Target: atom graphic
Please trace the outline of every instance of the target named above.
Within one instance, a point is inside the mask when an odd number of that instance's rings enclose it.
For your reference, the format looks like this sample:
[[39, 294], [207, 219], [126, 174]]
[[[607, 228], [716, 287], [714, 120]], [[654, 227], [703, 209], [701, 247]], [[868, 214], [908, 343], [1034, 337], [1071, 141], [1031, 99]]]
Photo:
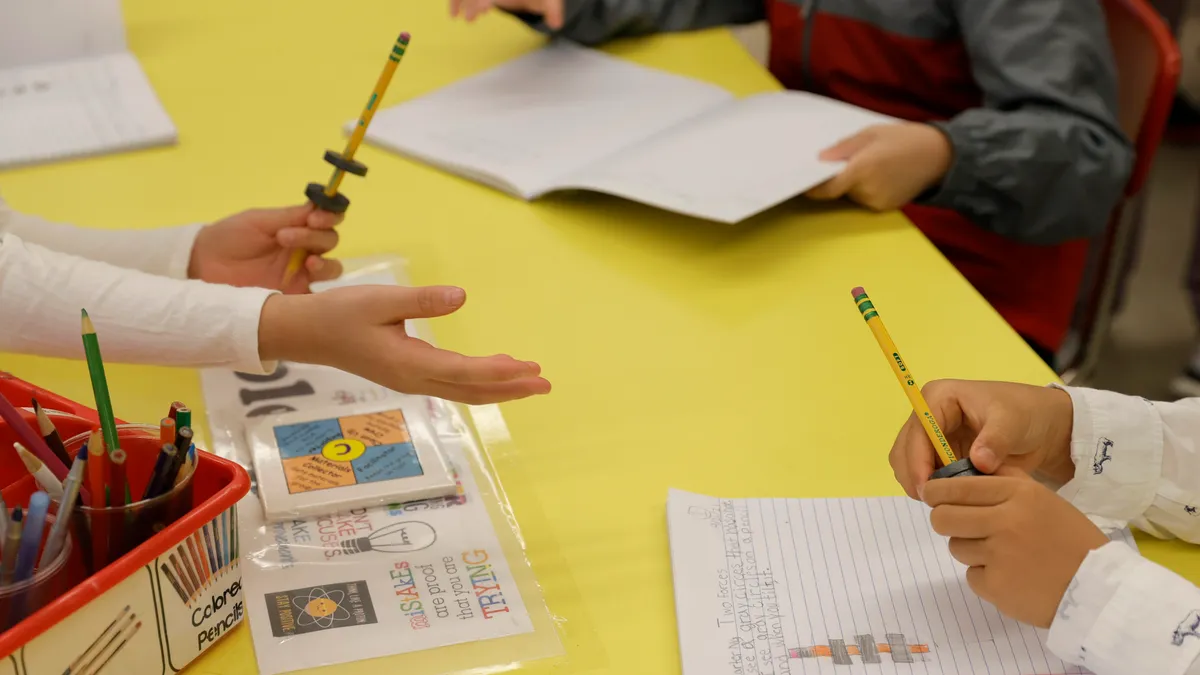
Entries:
[[314, 625], [320, 628], [330, 628], [337, 621], [344, 621], [350, 619], [350, 612], [340, 605], [345, 598], [345, 592], [340, 590], [329, 592], [322, 588], [315, 588], [310, 590], [308, 597], [292, 597], [292, 604], [298, 610], [297, 625], [302, 626], [310, 626]]

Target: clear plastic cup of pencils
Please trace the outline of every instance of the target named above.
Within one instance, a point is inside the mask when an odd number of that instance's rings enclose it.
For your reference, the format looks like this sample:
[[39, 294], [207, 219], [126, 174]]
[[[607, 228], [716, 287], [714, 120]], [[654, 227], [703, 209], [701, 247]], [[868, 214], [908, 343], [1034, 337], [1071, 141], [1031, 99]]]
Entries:
[[[81, 579], [79, 561], [71, 561], [74, 554], [73, 537], [67, 536], [63, 541], [62, 547], [52, 560], [39, 562], [32, 575], [21, 581], [0, 585], [0, 632], [6, 631], [67, 592]], [[55, 519], [55, 515], [47, 515], [43, 531], [48, 535]], [[38, 558], [42, 557], [39, 550]]]
[[[77, 544], [92, 574], [128, 553], [186, 514], [192, 507], [192, 478], [199, 458], [188, 429], [186, 438], [178, 436], [174, 443], [163, 443], [166, 432], [163, 427], [143, 425], [118, 425], [116, 429], [119, 447], [116, 451], [106, 447], [99, 431], [78, 435], [64, 442], [68, 453], [75, 454], [87, 443], [88, 449], [87, 476], [84, 483], [89, 493], [89, 502], [80, 504], [74, 511], [72, 527]], [[168, 458], [165, 446], [169, 446], [171, 451]], [[177, 451], [176, 442], [184, 448]]]

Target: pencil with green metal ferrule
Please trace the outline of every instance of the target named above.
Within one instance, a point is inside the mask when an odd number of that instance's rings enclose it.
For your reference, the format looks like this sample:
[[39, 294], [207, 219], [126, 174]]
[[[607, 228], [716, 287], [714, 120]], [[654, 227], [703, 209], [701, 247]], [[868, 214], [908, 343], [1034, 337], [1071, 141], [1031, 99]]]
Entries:
[[97, 411], [107, 451], [110, 455], [120, 449], [119, 441], [98, 340], [94, 326], [86, 310], [82, 310], [82, 336], [89, 373], [91, 379]]

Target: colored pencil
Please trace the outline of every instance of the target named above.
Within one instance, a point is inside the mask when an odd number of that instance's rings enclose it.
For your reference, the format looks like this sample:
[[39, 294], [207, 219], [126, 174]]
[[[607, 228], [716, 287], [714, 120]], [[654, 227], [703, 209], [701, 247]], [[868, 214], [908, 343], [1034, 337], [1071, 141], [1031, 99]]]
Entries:
[[177, 545], [177, 550], [181, 564], [193, 588], [197, 590], [201, 589], [202, 585], [199, 578], [194, 569], [183, 544]]
[[[407, 50], [410, 40], [410, 34], [403, 31], [393, 45], [384, 67], [341, 156], [346, 163], [351, 162], [365, 134], [378, 106], [382, 101], [386, 91], [396, 69]], [[286, 267], [281, 286], [286, 286], [303, 267], [309, 253], [301, 247], [293, 251]], [[338, 194], [338, 189], [345, 175], [345, 170], [336, 167], [324, 190], [325, 197], [333, 197]]]
[[206, 523], [200, 528], [205, 542], [205, 548], [210, 560], [210, 564], [213, 574], [216, 575], [220, 568], [217, 562], [216, 550], [214, 545], [213, 538], [210, 534], [210, 523]]
[[171, 405], [169, 412], [169, 418], [175, 421], [177, 418], [177, 414], [179, 409], [186, 407], [185, 404], [179, 401], [174, 401]]
[[93, 658], [86, 664], [82, 667], [80, 675], [94, 675], [96, 672], [95, 666], [108, 651], [134, 623], [137, 617], [136, 613], [132, 613], [124, 620], [118, 628], [103, 645]]
[[192, 567], [195, 571], [202, 587], [207, 586], [208, 578], [204, 571], [204, 566], [202, 563], [194, 542], [189, 536], [185, 541], [191, 562]]
[[86, 448], [82, 448], [79, 453], [63, 486], [64, 493], [54, 522], [47, 537], [40, 565], [45, 566], [51, 563], [62, 549], [66, 538], [73, 511], [76, 505], [86, 470], [87, 454]]
[[101, 431], [97, 430], [90, 435], [87, 445], [89, 455], [87, 480], [90, 499], [87, 506], [94, 508], [102, 508], [106, 506], [105, 495], [109, 462]]
[[129, 495], [126, 466], [127, 454], [122, 448], [110, 449], [109, 456], [111, 468], [110, 484], [111, 488], [109, 502], [111, 507], [122, 507], [128, 505]]
[[223, 551], [224, 557], [222, 567], [227, 567], [230, 561], [230, 541], [228, 527], [228, 511], [224, 511], [220, 516], [222, 529]]
[[189, 448], [186, 458], [176, 479], [174, 487], [180, 487], [196, 469], [198, 458], [194, 442]]
[[44, 534], [46, 518], [50, 502], [49, 496], [44, 491], [38, 491], [31, 496], [26, 514], [12, 582], [17, 583], [24, 581], [33, 575]]
[[192, 414], [190, 409], [186, 407], [182, 407], [177, 411], [176, 424], [177, 428], [191, 427]]
[[84, 661], [88, 660], [88, 656], [117, 625], [132, 608], [127, 605], [96, 639], [90, 644], [88, 648], [74, 660], [64, 673], [64, 675], [71, 675], [78, 672], [83, 665]]
[[116, 452], [120, 447], [117, 430], [98, 340], [94, 326], [86, 310], [81, 310], [82, 339], [97, 410], [107, 449], [110, 454]]
[[176, 420], [170, 417], [165, 417], [160, 422], [160, 444], [173, 444], [175, 439], [176, 431]]
[[173, 444], [169, 443], [163, 445], [158, 456], [149, 481], [143, 494], [143, 499], [151, 499], [161, 494], [164, 477], [169, 467], [174, 461], [177, 450]]
[[19, 549], [23, 534], [23, 510], [18, 506], [13, 512], [7, 530], [2, 553], [0, 557], [0, 584], [7, 585], [12, 583]]
[[169, 562], [177, 577], [184, 587], [188, 594], [189, 599], [196, 594], [197, 589], [192, 586], [179, 563], [177, 556], [173, 553], [168, 555]]
[[223, 548], [225, 544], [221, 537], [220, 524], [220, 515], [212, 521], [212, 528], [217, 559], [218, 568], [224, 571], [224, 552]]
[[206, 581], [211, 580], [213, 573], [209, 563], [199, 531], [195, 531], [190, 538], [189, 549], [193, 548], [200, 553], [198, 554], [199, 562], [199, 568], [203, 571], [203, 575]]
[[880, 347], [906, 395], [914, 412], [922, 425], [942, 464], [948, 465], [958, 460], [950, 446], [922, 394], [914, 376], [900, 355], [897, 348], [883, 324], [878, 312], [862, 287], [856, 287], [851, 291], [858, 308]]
[[3, 543], [6, 538], [9, 518], [9, 511], [1, 492], [0, 495], [0, 543]]
[[179, 596], [181, 601], [186, 604], [189, 599], [178, 579], [176, 579], [175, 575], [165, 563], [160, 565], [160, 569], [169, 582], [174, 588]]
[[0, 417], [23, 444], [50, 468], [55, 477], [60, 479], [65, 478], [67, 471], [66, 467], [50, 449], [45, 442], [25, 420], [14, 406], [0, 393]]
[[51, 450], [67, 467], [73, 463], [66, 449], [60, 434], [48, 415], [35, 397], [32, 403], [43, 439]]
[[53, 501], [59, 501], [63, 495], [63, 485], [38, 458], [28, 451], [20, 442], [13, 444], [27, 470], [32, 474], [39, 487], [48, 494]]
[[98, 666], [85, 675], [99, 675], [104, 668], [121, 650], [141, 627], [142, 622], [138, 622], [124, 631], [121, 635], [121, 640]]

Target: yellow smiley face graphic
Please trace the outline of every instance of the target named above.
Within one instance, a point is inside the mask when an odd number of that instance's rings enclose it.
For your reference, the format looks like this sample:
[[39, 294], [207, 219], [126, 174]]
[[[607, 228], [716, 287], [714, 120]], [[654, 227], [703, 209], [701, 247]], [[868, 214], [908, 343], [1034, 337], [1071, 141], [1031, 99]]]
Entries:
[[326, 444], [322, 450], [322, 455], [328, 459], [333, 461], [344, 462], [349, 462], [360, 457], [365, 453], [366, 447], [361, 441], [350, 439], [337, 439]]
[[328, 617], [334, 614], [338, 608], [338, 604], [328, 597], [317, 597], [310, 600], [305, 607], [305, 612], [310, 616], [316, 618]]

